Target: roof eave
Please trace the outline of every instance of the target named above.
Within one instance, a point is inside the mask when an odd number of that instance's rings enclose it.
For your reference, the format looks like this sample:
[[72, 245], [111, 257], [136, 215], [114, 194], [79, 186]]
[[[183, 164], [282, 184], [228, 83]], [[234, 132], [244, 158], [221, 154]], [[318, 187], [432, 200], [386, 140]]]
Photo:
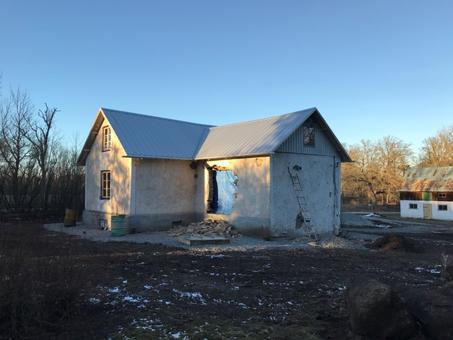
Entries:
[[86, 164], [86, 160], [93, 144], [99, 131], [100, 127], [101, 127], [103, 122], [106, 118], [102, 108], [100, 108], [94, 120], [90, 129], [90, 131], [86, 139], [83, 147], [81, 151], [77, 160], [77, 165], [80, 166], [85, 166]]
[[199, 157], [195, 158], [195, 160], [200, 161], [209, 161], [222, 160], [235, 159], [248, 158], [267, 157], [271, 156], [275, 152], [271, 152], [267, 153], [261, 153], [251, 154], [241, 155], [231, 156], [233, 155], [225, 156], [215, 156], [203, 157]]

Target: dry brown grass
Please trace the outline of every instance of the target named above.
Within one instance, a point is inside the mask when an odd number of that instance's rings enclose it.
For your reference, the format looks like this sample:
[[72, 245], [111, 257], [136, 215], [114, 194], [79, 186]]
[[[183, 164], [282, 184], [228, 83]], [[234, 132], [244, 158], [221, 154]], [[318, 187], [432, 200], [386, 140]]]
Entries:
[[79, 266], [71, 256], [40, 256], [39, 243], [36, 242], [37, 228], [30, 227], [26, 234], [22, 228], [20, 233], [11, 226], [0, 226], [3, 230], [0, 234], [0, 331], [1, 337], [10, 338], [36, 337], [38, 334], [43, 337], [46, 333], [51, 334], [59, 331], [65, 321], [81, 312], [83, 304], [81, 296], [85, 285], [83, 267]]

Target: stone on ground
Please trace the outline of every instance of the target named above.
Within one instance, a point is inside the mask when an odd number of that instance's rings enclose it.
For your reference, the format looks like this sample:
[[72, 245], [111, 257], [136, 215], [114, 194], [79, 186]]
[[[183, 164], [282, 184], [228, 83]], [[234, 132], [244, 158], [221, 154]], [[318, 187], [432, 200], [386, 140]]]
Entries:
[[410, 312], [413, 314], [421, 325], [422, 331], [428, 339], [435, 339], [442, 340], [453, 339], [453, 282], [449, 282], [442, 287], [433, 290], [412, 292], [408, 294], [407, 301]]
[[407, 339], [416, 332], [416, 324], [414, 320], [407, 310], [400, 298], [392, 288], [388, 285], [375, 280], [368, 280], [354, 285], [347, 291], [346, 301], [348, 309], [350, 326], [353, 333], [363, 336], [370, 339]]

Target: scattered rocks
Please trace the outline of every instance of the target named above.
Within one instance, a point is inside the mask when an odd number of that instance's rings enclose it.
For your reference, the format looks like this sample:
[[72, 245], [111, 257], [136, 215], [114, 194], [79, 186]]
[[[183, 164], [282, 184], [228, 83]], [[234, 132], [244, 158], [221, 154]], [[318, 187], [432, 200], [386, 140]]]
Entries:
[[352, 286], [347, 292], [346, 301], [349, 313], [349, 320], [352, 331], [356, 334], [372, 339], [406, 339], [413, 335], [416, 331], [416, 324], [414, 320], [407, 310], [400, 298], [390, 286], [375, 280], [369, 280], [367, 281], [358, 283]]
[[215, 236], [232, 237], [236, 237], [240, 236], [239, 232], [231, 225], [225, 221], [208, 219], [201, 222], [196, 223], [192, 223], [186, 226], [181, 226], [175, 227], [169, 230], [169, 234], [174, 236], [193, 235]]
[[409, 238], [399, 235], [394, 234], [391, 234], [380, 237], [367, 246], [370, 247], [368, 248], [386, 251], [394, 251], [394, 250], [410, 252], [422, 252], [422, 248], [420, 243], [414, 239]]

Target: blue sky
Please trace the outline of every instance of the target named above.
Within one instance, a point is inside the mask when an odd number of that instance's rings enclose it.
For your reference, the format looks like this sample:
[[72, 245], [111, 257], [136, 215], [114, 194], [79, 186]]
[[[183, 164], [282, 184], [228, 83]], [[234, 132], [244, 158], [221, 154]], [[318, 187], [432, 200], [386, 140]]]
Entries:
[[284, 113], [315, 106], [319, 109], [342, 142], [351, 144], [363, 139], [376, 139], [386, 135], [394, 135], [419, 147], [422, 140], [443, 127], [453, 124], [453, 1], [245, 1], [38, 1], [0, 0], [0, 71], [3, 75], [3, 95], [10, 86], [20, 86], [28, 91], [36, 105], [48, 104], [60, 108], [58, 126], [61, 134], [67, 141], [77, 134], [81, 140], [85, 138], [99, 106], [211, 124], [220, 124]]

